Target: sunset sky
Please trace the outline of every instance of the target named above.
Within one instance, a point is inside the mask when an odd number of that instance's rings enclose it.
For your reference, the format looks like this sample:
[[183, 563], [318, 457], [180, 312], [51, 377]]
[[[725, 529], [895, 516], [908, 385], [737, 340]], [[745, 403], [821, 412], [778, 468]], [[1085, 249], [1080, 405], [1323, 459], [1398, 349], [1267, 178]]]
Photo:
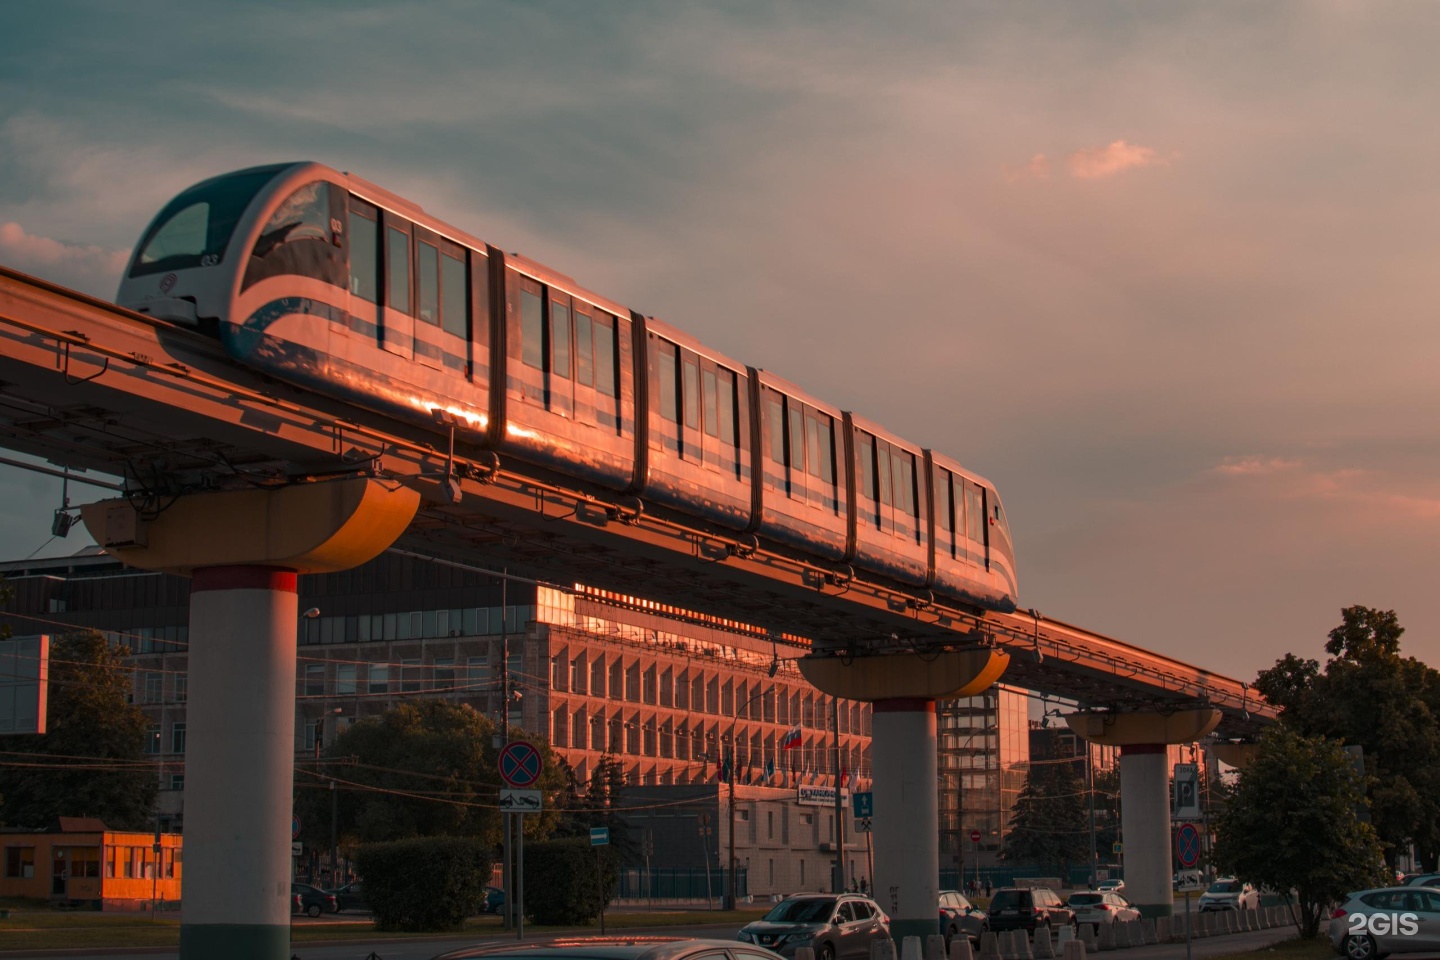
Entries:
[[[589, 3], [50, 3], [10, 8], [0, 39], [0, 262], [108, 298], [142, 226], [168, 198], [199, 179], [257, 163], [310, 158], [361, 174], [487, 240], [551, 265], [590, 287], [961, 461], [999, 484], [1016, 535], [1023, 606], [1247, 680], [1288, 650], [1314, 657], [1346, 604], [1394, 608], [1407, 629], [1405, 651], [1440, 664], [1440, 268], [1440, 5], [1417, 3]], [[60, 482], [11, 470], [0, 474], [2, 558], [15, 560], [45, 546]], [[80, 547], [76, 533], [41, 556]]]

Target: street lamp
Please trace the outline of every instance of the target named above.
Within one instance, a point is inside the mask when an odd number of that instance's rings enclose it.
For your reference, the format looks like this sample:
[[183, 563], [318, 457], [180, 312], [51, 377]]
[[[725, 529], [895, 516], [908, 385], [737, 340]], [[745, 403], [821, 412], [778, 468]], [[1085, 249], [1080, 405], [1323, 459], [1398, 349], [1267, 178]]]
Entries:
[[730, 760], [728, 773], [729, 801], [729, 850], [728, 854], [729, 868], [728, 891], [725, 898], [724, 909], [733, 911], [736, 907], [737, 894], [735, 833], [736, 828], [735, 801], [736, 729], [739, 714], [751, 703], [775, 691], [773, 684], [752, 696], [738, 706], [732, 714], [730, 732]]

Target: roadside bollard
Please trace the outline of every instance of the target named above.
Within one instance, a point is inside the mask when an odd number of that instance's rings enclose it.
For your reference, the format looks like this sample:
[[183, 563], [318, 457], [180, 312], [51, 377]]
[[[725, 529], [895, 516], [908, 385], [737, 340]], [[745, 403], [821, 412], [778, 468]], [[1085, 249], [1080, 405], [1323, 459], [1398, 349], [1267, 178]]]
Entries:
[[1052, 960], [1055, 956], [1051, 934], [1049, 926], [1037, 926], [1033, 936], [1032, 950], [1033, 956], [1037, 960]]
[[1087, 950], [1084, 940], [1071, 940], [1066, 943], [1063, 953], [1063, 960], [1086, 960]]
[[907, 936], [903, 938], [901, 949], [901, 960], [923, 960], [921, 945], [921, 939], [917, 936]]
[[953, 938], [949, 950], [949, 960], [975, 960], [973, 949], [969, 937], [962, 934]]
[[[926, 937], [925, 942], [924, 956], [925, 960], [946, 960], [944, 936], [937, 934], [931, 934]], [[955, 939], [964, 939], [961, 935]]]

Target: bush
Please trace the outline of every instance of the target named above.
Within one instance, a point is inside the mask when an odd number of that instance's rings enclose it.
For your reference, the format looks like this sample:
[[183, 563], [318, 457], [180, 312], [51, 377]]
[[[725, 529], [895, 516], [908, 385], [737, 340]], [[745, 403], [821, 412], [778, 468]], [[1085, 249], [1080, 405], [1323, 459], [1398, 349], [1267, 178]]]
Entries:
[[363, 882], [366, 899], [376, 919], [376, 929], [415, 932], [459, 929], [467, 917], [480, 911], [491, 870], [491, 848], [474, 837], [427, 837], [360, 845], [355, 854], [356, 869]]
[[609, 846], [592, 847], [584, 837], [527, 844], [524, 853], [524, 906], [526, 914], [537, 924], [548, 925], [587, 923], [599, 916], [601, 902], [597, 888], [596, 851], [600, 852], [606, 904], [612, 897], [618, 883], [618, 868]]

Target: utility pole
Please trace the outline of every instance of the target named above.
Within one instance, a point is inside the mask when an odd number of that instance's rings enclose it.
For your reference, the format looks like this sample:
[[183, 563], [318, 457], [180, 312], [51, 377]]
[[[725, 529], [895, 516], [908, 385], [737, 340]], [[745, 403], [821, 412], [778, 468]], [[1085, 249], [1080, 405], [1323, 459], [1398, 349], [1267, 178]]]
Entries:
[[1092, 887], [1098, 883], [1098, 854], [1096, 834], [1095, 792], [1094, 779], [1094, 765], [1092, 757], [1093, 746], [1090, 741], [1086, 739], [1086, 760], [1089, 809], [1090, 863], [1090, 883]]
[[329, 782], [329, 786], [331, 797], [331, 815], [330, 858], [332, 889], [339, 886], [341, 877], [338, 868], [338, 791], [335, 779], [331, 778]]
[[[509, 703], [508, 650], [508, 614], [507, 605], [508, 567], [503, 567], [501, 581], [501, 630], [499, 676], [500, 701], [498, 725], [501, 750], [509, 744], [508, 729]], [[511, 865], [512, 857], [512, 815], [505, 811], [502, 815], [502, 884], [504, 899], [502, 914], [504, 929], [512, 928], [515, 903]]]
[[846, 875], [844, 859], [843, 792], [841, 756], [841, 745], [838, 727], [838, 698], [831, 697], [831, 714], [834, 751], [835, 775], [834, 779], [835, 789], [834, 815], [835, 823], [834, 835], [836, 856], [836, 869], [834, 873], [835, 893], [843, 893], [846, 889]]

